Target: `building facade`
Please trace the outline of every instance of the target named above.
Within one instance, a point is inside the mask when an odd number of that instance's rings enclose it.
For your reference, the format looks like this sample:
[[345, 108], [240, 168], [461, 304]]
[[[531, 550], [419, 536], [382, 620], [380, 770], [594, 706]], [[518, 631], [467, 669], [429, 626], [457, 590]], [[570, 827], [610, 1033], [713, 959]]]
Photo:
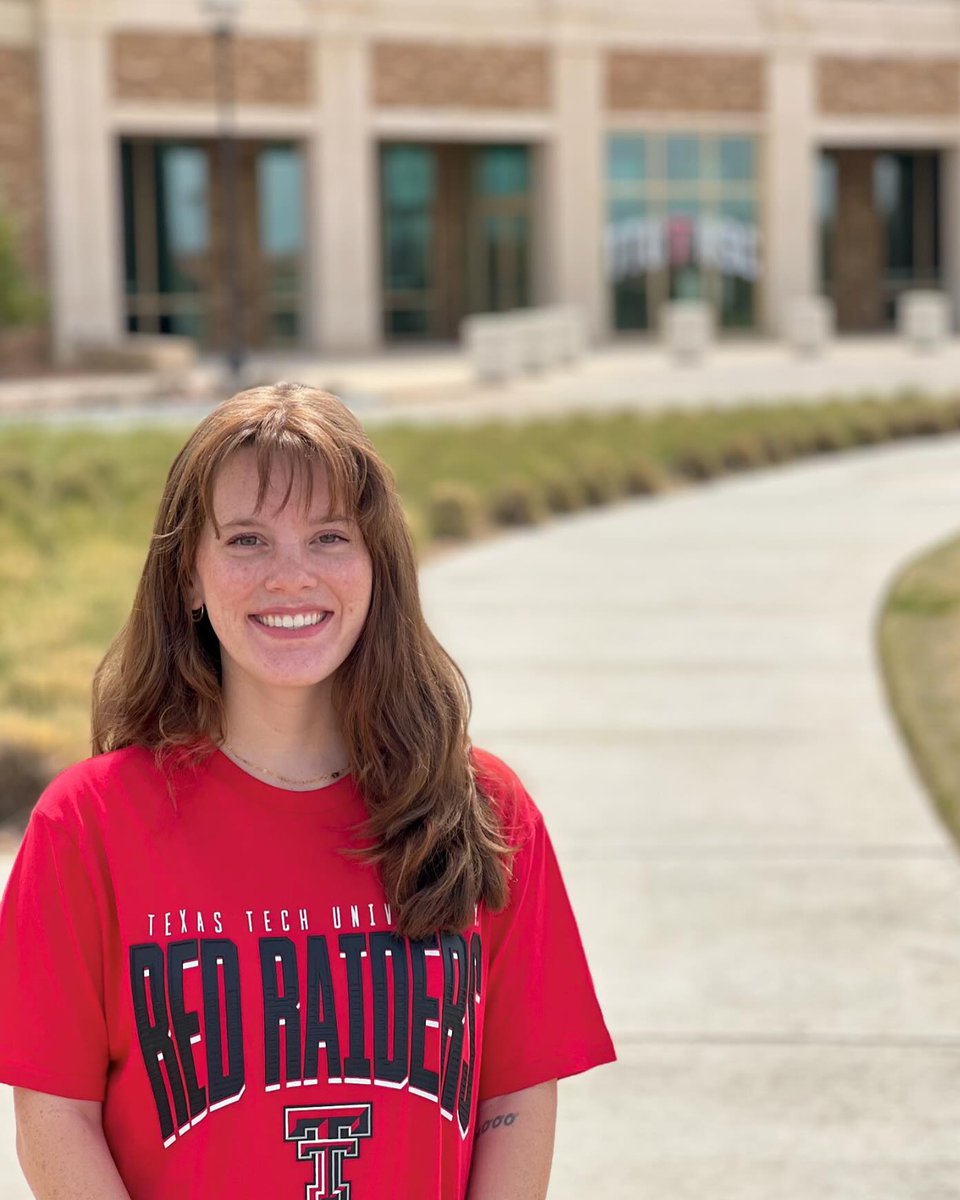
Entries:
[[[840, 331], [879, 331], [892, 325], [897, 294], [906, 287], [934, 286], [960, 298], [960, 2], [940, 0], [681, 0], [672, 6], [632, 0], [244, 0], [229, 39], [217, 38], [205, 0], [0, 0], [0, 208], [18, 223], [23, 260], [50, 302], [49, 352], [66, 361], [77, 344], [117, 340], [125, 331], [187, 334], [214, 350], [238, 333], [248, 347], [301, 347], [323, 353], [369, 352], [388, 344], [451, 341], [466, 314], [557, 302], [579, 304], [592, 341], [657, 333], [659, 308], [672, 297], [706, 297], [725, 333], [778, 334], [791, 298], [820, 292], [833, 297]], [[228, 95], [231, 142], [222, 139]]]

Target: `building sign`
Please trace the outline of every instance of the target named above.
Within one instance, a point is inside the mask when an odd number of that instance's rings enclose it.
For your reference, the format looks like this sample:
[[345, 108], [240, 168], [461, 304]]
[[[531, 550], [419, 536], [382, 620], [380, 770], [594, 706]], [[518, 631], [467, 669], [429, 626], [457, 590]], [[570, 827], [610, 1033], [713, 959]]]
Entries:
[[697, 266], [716, 269], [725, 275], [756, 281], [759, 274], [759, 234], [756, 225], [727, 216], [705, 214], [699, 217], [674, 215], [629, 218], [608, 225], [606, 235], [608, 274], [615, 283], [632, 276], [671, 267]]

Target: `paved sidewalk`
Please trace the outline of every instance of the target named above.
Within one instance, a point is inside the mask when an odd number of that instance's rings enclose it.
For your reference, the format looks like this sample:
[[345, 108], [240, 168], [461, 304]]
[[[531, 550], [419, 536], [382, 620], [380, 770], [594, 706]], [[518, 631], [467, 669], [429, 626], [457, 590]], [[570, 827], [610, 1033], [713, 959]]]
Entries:
[[899, 564], [960, 524], [960, 439], [884, 448], [753, 475], [650, 502], [635, 502], [487, 544], [438, 564], [425, 578], [429, 617], [441, 639], [465, 668], [475, 697], [474, 739], [512, 762], [544, 809], [564, 868], [621, 1062], [561, 1084], [561, 1117], [550, 1200], [704, 1200], [955, 1200], [960, 1191], [960, 866], [899, 744], [876, 673], [872, 627], [884, 588]]
[[248, 363], [239, 382], [225, 378], [218, 362], [207, 360], [178, 388], [158, 377], [122, 375], [0, 382], [0, 424], [40, 416], [51, 423], [87, 423], [115, 428], [143, 424], [194, 425], [214, 404], [243, 386], [286, 378], [326, 388], [343, 397], [369, 424], [394, 420], [470, 422], [493, 417], [512, 419], [577, 409], [642, 408], [819, 398], [823, 396], [888, 395], [909, 387], [940, 395], [960, 388], [960, 338], [952, 339], [936, 352], [916, 353], [891, 336], [838, 339], [820, 358], [803, 358], [777, 342], [750, 340], [721, 343], [700, 365], [676, 365], [656, 346], [619, 341], [597, 348], [571, 368], [552, 370], [499, 385], [475, 383], [466, 357], [455, 347], [391, 350], [377, 356], [321, 360], [307, 356], [259, 355]]
[[[960, 523], [960, 437], [877, 448], [742, 476], [648, 501], [635, 501], [487, 542], [433, 563], [423, 573], [428, 620], [467, 673], [474, 695], [473, 739], [513, 764], [544, 811], [559, 854], [620, 1061], [561, 1083], [561, 1113], [550, 1200], [955, 1200], [960, 1174], [960, 867], [898, 742], [876, 672], [872, 629], [884, 587], [898, 566]], [[6, 1200], [28, 1200], [15, 1167], [8, 1091], [0, 1088], [0, 1192]]]

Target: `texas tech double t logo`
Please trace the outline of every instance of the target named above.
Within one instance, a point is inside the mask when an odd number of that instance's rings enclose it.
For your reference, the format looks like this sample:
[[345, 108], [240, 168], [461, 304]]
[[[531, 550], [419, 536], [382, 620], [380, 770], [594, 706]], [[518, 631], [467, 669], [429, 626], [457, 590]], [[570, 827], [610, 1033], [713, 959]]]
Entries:
[[351, 1184], [343, 1179], [344, 1158], [358, 1158], [360, 1138], [370, 1138], [372, 1129], [371, 1104], [344, 1104], [284, 1108], [284, 1141], [296, 1142], [298, 1160], [314, 1159], [314, 1182], [306, 1187], [305, 1200], [350, 1200]]

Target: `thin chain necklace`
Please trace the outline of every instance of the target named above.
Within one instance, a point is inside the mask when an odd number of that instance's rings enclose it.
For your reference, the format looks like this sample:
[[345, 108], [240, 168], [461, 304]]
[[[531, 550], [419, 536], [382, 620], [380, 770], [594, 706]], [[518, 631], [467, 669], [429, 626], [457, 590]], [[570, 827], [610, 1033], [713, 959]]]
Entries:
[[302, 780], [291, 779], [252, 762], [241, 755], [225, 742], [222, 747], [242, 763], [285, 783], [300, 785], [318, 785], [322, 783], [335, 781], [347, 773], [347, 767], [334, 772], [316, 777]]

